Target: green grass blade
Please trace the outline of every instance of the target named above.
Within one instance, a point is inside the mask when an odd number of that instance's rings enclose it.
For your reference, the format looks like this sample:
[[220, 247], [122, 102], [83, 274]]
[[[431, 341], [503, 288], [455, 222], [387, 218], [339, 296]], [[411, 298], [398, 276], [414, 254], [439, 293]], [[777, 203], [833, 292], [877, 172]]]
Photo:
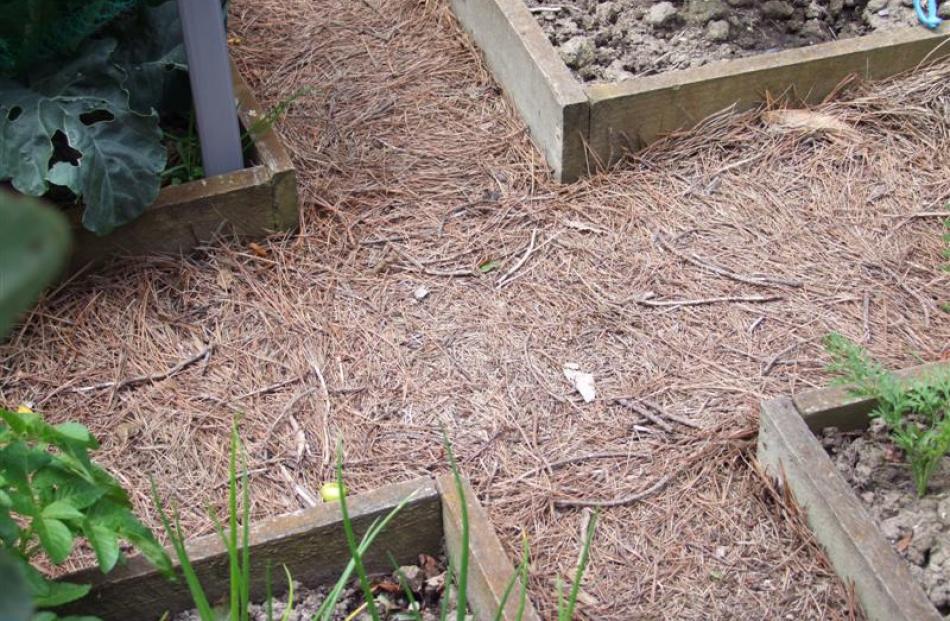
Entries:
[[241, 603], [243, 618], [247, 621], [249, 618], [250, 596], [250, 509], [249, 486], [249, 477], [246, 457], [235, 426], [234, 432], [234, 439], [241, 454], [242, 468], [242, 536], [241, 583]]
[[497, 610], [494, 617], [494, 621], [502, 621], [507, 602], [513, 590], [516, 580], [519, 585], [519, 597], [517, 611], [515, 619], [519, 621], [523, 618], [527, 596], [527, 575], [529, 559], [529, 550], [527, 537], [523, 535], [522, 542], [522, 557], [520, 563], [506, 585]]
[[228, 519], [227, 548], [230, 572], [230, 621], [242, 621], [240, 617], [240, 610], [241, 572], [238, 552], [237, 505], [237, 486], [236, 457], [237, 449], [235, 439], [237, 434], [236, 429], [236, 424], [232, 422], [231, 444], [229, 457], [228, 508]]
[[588, 564], [590, 548], [592, 543], [596, 528], [596, 524], [598, 517], [598, 513], [594, 513], [591, 518], [586, 531], [582, 550], [569, 595], [566, 604], [566, 608], [561, 616], [562, 609], [560, 603], [561, 598], [559, 593], [559, 618], [563, 621], [572, 621], [577, 599], [582, 581]]
[[527, 535], [523, 535], [522, 542], [522, 557], [521, 564], [519, 568], [520, 580], [520, 584], [519, 601], [516, 616], [516, 621], [521, 621], [525, 613], [527, 603], [528, 581], [530, 558], [530, 553]]
[[447, 602], [453, 586], [454, 580], [454, 575], [451, 563], [449, 563], [445, 573], [445, 577], [442, 596], [440, 600], [440, 621], [447, 621], [448, 615], [448, 609]]
[[[347, 508], [346, 494], [341, 492], [339, 500], [347, 543], [358, 575], [364, 598], [370, 613], [374, 621], [379, 621], [379, 615], [375, 603], [375, 599], [372, 592], [362, 559], [362, 554], [357, 543]], [[344, 490], [343, 473], [342, 465], [343, 461], [342, 441], [337, 445], [337, 480], [340, 490]]]
[[[315, 614], [312, 618], [319, 621], [327, 621], [338, 601], [340, 596], [348, 583], [355, 568], [355, 561], [351, 558], [342, 574]], [[409, 502], [415, 498], [416, 493], [414, 492], [406, 497], [381, 520], [377, 519], [371, 524], [359, 546], [360, 553], [364, 554], [372, 545], [377, 537], [386, 527], [390, 522]]]
[[175, 524], [173, 528], [159, 496], [154, 478], [151, 482], [152, 494], [159, 512], [161, 523], [174, 549], [194, 604], [202, 621], [215, 621], [214, 614], [188, 556], [184, 543], [177, 511], [175, 513]]
[[284, 612], [281, 617], [281, 621], [287, 621], [289, 620], [294, 608], [294, 589], [293, 580], [290, 572], [286, 565], [282, 565], [287, 579], [288, 585], [287, 603]]
[[453, 477], [455, 487], [460, 499], [461, 523], [460, 557], [458, 565], [458, 599], [456, 621], [465, 621], [468, 610], [467, 599], [467, 588], [470, 550], [469, 549], [470, 527], [467, 502], [459, 468], [446, 433], [443, 428], [443, 439]]

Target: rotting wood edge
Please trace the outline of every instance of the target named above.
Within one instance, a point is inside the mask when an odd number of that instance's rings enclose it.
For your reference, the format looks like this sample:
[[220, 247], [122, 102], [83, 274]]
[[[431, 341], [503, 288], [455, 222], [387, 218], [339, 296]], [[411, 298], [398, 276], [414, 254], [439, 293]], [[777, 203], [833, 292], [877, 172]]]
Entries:
[[[868, 514], [849, 485], [840, 474], [814, 434], [816, 430], [828, 426], [856, 429], [867, 425], [869, 413], [876, 403], [872, 400], [851, 398], [845, 389], [836, 387], [806, 392], [794, 398], [780, 398], [762, 403], [757, 457], [768, 472], [782, 482], [805, 512], [810, 526], [840, 577], [854, 584], [856, 593], [868, 617], [873, 620], [937, 621], [942, 618]], [[905, 370], [898, 375], [910, 382], [942, 368], [950, 368], [944, 363], [934, 363]]]
[[[76, 213], [74, 218], [75, 250], [71, 262], [71, 271], [121, 254], [177, 254], [190, 251], [218, 235], [236, 235], [246, 237], [260, 237], [271, 233], [296, 228], [298, 212], [295, 169], [289, 156], [272, 127], [251, 136], [258, 164], [235, 172], [163, 188], [154, 203], [137, 219], [106, 236], [99, 237], [81, 227]], [[232, 73], [239, 114], [244, 128], [250, 127], [265, 114], [237, 67], [232, 63]]]
[[[446, 480], [422, 479], [389, 485], [348, 499], [355, 532], [360, 538], [373, 521], [384, 516], [407, 497], [411, 499], [364, 558], [370, 573], [389, 574], [392, 570], [387, 553], [391, 553], [398, 564], [417, 563], [419, 553], [438, 555], [447, 539], [450, 556], [457, 555], [458, 533], [461, 529], [459, 496]], [[294, 579], [310, 586], [334, 583], [350, 560], [338, 504], [325, 504], [257, 522], [251, 526], [252, 599], [262, 599], [265, 593], [264, 576], [267, 563], [271, 561], [275, 595], [286, 591], [281, 565], [285, 563]], [[93, 568], [61, 577], [66, 581], [94, 584], [88, 597], [60, 611], [73, 614], [97, 614], [105, 621], [136, 619], [156, 619], [166, 611], [176, 612], [193, 607], [184, 581], [170, 583], [139, 556], [105, 576]], [[468, 591], [469, 601], [479, 620], [493, 619], [500, 599], [499, 584], [506, 584], [514, 570], [470, 485], [464, 482], [470, 520], [471, 579]], [[189, 555], [212, 603], [227, 595], [228, 589], [228, 565], [226, 551], [217, 535], [209, 535], [188, 543]], [[524, 621], [538, 620], [529, 600]], [[502, 620], [515, 621], [510, 601]]]
[[[950, 24], [932, 32], [916, 26], [770, 53], [716, 62], [690, 69], [671, 71], [609, 84], [583, 85], [573, 76], [522, 0], [452, 0], [452, 7], [463, 28], [474, 38], [494, 75], [527, 124], [533, 138], [560, 182], [571, 182], [617, 160], [625, 151], [636, 150], [671, 132], [687, 128], [720, 111], [752, 108], [766, 95], [785, 99], [791, 105], [818, 103], [851, 74], [878, 80], [912, 69], [924, 61], [950, 54], [950, 46], [943, 45], [950, 36]], [[538, 77], [544, 82], [533, 90], [528, 83]], [[513, 58], [527, 65], [522, 67], [512, 66]]]

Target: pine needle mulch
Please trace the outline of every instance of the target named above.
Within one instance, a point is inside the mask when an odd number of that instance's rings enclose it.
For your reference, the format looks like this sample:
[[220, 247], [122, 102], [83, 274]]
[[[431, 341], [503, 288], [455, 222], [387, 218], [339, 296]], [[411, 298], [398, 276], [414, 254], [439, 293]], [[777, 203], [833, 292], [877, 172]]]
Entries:
[[[191, 257], [121, 261], [107, 270], [83, 274], [49, 296], [1, 351], [0, 401], [31, 401], [55, 420], [81, 419], [104, 441], [99, 457], [131, 490], [146, 519], [155, 524], [148, 479], [182, 507], [184, 524], [197, 536], [213, 529], [204, 507], [224, 505], [229, 425], [238, 412], [249, 453], [254, 514], [262, 516], [298, 509], [330, 473], [335, 439], [345, 439], [347, 480], [354, 492], [447, 469], [440, 438], [443, 426], [508, 550], [517, 558], [522, 533], [532, 545], [532, 599], [549, 618], [557, 576], [568, 580], [579, 554], [582, 526], [599, 505], [601, 516], [580, 604], [587, 619], [842, 619], [858, 615], [846, 588], [834, 576], [794, 510], [760, 473], [753, 458], [759, 400], [825, 384], [821, 336], [837, 330], [864, 344], [887, 365], [901, 367], [947, 357], [950, 325], [940, 306], [948, 297], [940, 213], [950, 196], [950, 66], [941, 64], [872, 88], [856, 85], [821, 107], [820, 129], [776, 111], [723, 116], [643, 152], [614, 171], [564, 188], [551, 182], [525, 131], [442, 2], [408, 0], [234, 1], [231, 24], [234, 54], [262, 100], [271, 105], [309, 85], [279, 127], [298, 165], [302, 211], [299, 234], [275, 237], [255, 247], [226, 238]], [[568, 362], [593, 375], [598, 398], [585, 404], [564, 377]]]

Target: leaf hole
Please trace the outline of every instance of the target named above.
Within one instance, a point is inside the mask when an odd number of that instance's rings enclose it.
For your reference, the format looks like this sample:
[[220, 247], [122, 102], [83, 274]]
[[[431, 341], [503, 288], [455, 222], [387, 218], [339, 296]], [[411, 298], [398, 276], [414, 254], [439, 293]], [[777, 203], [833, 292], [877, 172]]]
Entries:
[[102, 122], [108, 122], [114, 120], [115, 118], [114, 114], [107, 110], [96, 110], [80, 114], [79, 118], [82, 123], [88, 126]]
[[73, 165], [78, 165], [83, 154], [71, 146], [67, 137], [60, 129], [53, 134], [51, 141], [54, 147], [53, 157], [51, 159], [51, 164], [55, 162], [68, 162]]
[[16, 120], [22, 113], [23, 111], [22, 107], [18, 106], [13, 106], [7, 114], [7, 120], [12, 122]]

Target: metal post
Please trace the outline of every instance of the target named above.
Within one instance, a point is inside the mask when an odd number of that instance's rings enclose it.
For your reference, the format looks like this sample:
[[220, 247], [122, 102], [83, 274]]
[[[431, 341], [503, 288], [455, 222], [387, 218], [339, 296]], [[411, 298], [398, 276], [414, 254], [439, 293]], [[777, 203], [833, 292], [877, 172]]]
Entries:
[[178, 4], [189, 68], [189, 75], [202, 153], [204, 172], [207, 177], [222, 174], [243, 168], [243, 156], [224, 24], [220, 0], [178, 0]]

